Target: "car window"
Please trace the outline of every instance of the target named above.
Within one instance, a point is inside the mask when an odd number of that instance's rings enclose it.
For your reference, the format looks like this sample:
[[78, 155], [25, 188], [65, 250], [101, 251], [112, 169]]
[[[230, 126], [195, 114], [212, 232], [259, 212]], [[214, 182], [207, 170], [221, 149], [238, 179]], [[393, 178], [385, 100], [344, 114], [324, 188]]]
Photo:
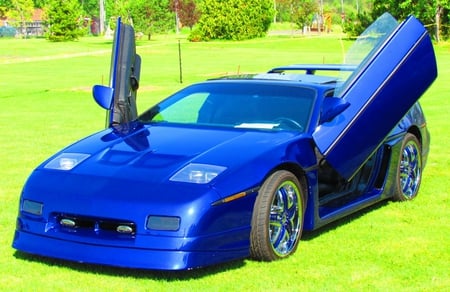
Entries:
[[350, 85], [354, 79], [376, 55], [378, 50], [392, 33], [399, 25], [396, 19], [390, 13], [384, 13], [361, 34], [350, 48], [347, 53], [344, 60], [344, 64], [353, 65], [357, 66], [355, 71], [350, 76], [347, 71], [341, 72], [340, 79], [346, 81], [338, 86], [335, 91], [335, 96], [340, 96]]
[[168, 121], [176, 123], [196, 123], [198, 119], [199, 110], [205, 102], [206, 98], [209, 96], [209, 92], [200, 92], [186, 95], [186, 96], [170, 106], [160, 111], [153, 119], [153, 121]]
[[246, 83], [229, 81], [215, 83], [211, 81], [191, 86], [177, 93], [141, 115], [140, 120], [144, 122], [163, 122], [241, 128], [247, 128], [277, 130], [289, 130], [302, 131], [309, 125], [309, 121], [317, 91], [311, 88], [296, 86], [285, 86], [270, 84], [250, 82]]

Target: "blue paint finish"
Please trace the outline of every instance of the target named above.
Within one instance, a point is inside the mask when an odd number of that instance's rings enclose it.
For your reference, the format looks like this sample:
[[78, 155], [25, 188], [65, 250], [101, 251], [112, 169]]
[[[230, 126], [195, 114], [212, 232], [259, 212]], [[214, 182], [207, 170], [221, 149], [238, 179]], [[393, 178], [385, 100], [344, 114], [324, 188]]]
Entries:
[[[302, 78], [299, 74], [284, 79], [282, 75], [294, 70], [305, 70], [309, 76], [323, 70], [355, 70], [355, 65], [294, 65], [275, 68], [262, 75], [233, 77], [200, 83], [187, 87], [130, 121], [124, 116], [119, 123], [113, 123], [113, 112], [108, 128], [70, 145], [45, 161], [32, 172], [24, 186], [21, 196], [13, 247], [19, 251], [73, 261], [125, 267], [161, 270], [181, 270], [207, 266], [250, 256], [252, 217], [255, 211], [255, 202], [266, 179], [277, 170], [288, 170], [298, 177], [305, 203], [303, 230], [312, 230], [391, 196], [395, 186], [400, 147], [407, 132], [415, 133], [422, 144], [422, 160], [425, 164], [429, 148], [429, 135], [422, 110], [416, 101], [437, 75], [433, 50], [428, 35], [417, 20], [409, 18], [395, 32], [362, 71], [356, 71], [342, 95], [344, 102], [324, 102], [341, 83], [321, 83], [325, 78]], [[117, 62], [136, 67], [136, 56], [124, 39], [131, 39], [132, 28], [120, 23], [114, 44], [111, 74], [113, 89], [120, 82], [128, 81], [130, 68], [118, 68]], [[170, 179], [187, 166], [196, 169], [183, 177], [187, 180], [198, 175], [209, 178], [205, 183]], [[330, 121], [320, 122], [325, 110], [338, 115]], [[130, 54], [122, 61], [115, 57], [122, 53], [123, 45]], [[190, 101], [172, 111], [171, 107], [184, 100]], [[209, 169], [221, 169], [219, 174]], [[134, 111], [130, 102], [128, 111]], [[135, 98], [136, 89], [130, 93]]]
[[[338, 119], [320, 126], [314, 134], [315, 141], [329, 163], [333, 165], [343, 177], [350, 179], [364, 162], [382, 142], [388, 133], [408, 111], [435, 79], [437, 75], [436, 62], [431, 41], [424, 27], [414, 18], [408, 18], [372, 61], [355, 76], [352, 86], [341, 96], [350, 103], [349, 107]], [[370, 127], [375, 122], [378, 127]]]

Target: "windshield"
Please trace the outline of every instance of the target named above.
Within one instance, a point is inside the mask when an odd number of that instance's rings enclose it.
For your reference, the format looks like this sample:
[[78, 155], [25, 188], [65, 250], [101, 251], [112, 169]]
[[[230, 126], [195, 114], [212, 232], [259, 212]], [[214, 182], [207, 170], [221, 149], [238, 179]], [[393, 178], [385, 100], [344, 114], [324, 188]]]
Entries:
[[140, 121], [146, 123], [159, 123], [164, 122], [168, 123], [191, 124], [239, 128], [245, 128], [271, 130], [288, 130], [303, 131], [308, 125], [316, 94], [315, 89], [298, 86], [280, 85], [250, 82], [239, 82], [229, 80], [218, 82], [210, 81], [190, 86], [182, 90], [140, 115]]
[[341, 72], [341, 80], [347, 80], [336, 88], [335, 95], [340, 96], [351, 84], [355, 78], [370, 62], [376, 55], [379, 48], [381, 48], [383, 44], [397, 27], [398, 23], [392, 15], [388, 13], [384, 13], [361, 34], [350, 48], [346, 55], [343, 63], [345, 64], [357, 66], [355, 71], [348, 77], [348, 72]]

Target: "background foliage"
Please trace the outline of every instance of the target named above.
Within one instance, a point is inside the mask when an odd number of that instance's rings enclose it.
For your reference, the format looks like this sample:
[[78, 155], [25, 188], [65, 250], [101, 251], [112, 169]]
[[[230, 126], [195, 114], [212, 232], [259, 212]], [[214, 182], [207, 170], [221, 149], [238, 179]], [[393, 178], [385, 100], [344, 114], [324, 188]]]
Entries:
[[274, 14], [273, 5], [272, 0], [231, 0], [227, 1], [217, 0], [204, 0], [200, 7], [202, 14], [199, 20], [197, 27], [191, 35], [191, 39], [196, 40], [206, 40], [217, 39], [238, 40], [249, 39], [264, 36], [268, 30]]
[[20, 23], [24, 24], [24, 23], [32, 17], [33, 9], [33, 1], [31, 0], [11, 0], [10, 4], [10, 8], [12, 8], [7, 11], [7, 16], [11, 18], [18, 19]]
[[[86, 37], [74, 42], [49, 42], [43, 39], [0, 39], [0, 144], [3, 148], [0, 152], [0, 291], [296, 291], [447, 291], [450, 286], [450, 273], [448, 266], [450, 259], [450, 171], [450, 121], [447, 114], [450, 104], [450, 99], [445, 98], [450, 89], [450, 44], [443, 42], [435, 46], [438, 62], [439, 77], [421, 99], [431, 134], [431, 150], [418, 197], [411, 202], [401, 203], [386, 202], [348, 217], [311, 233], [305, 233], [295, 254], [287, 259], [270, 263], [252, 261], [247, 259], [199, 270], [174, 273], [124, 269], [59, 261], [19, 253], [11, 248], [21, 190], [30, 172], [40, 163], [66, 145], [103, 128], [106, 113], [96, 105], [91, 96], [92, 84], [108, 84], [111, 48], [112, 42], [103, 38]], [[141, 112], [177, 89], [190, 83], [227, 74], [264, 72], [275, 66], [297, 63], [338, 63], [342, 61], [342, 48], [348, 48], [350, 41], [331, 34], [320, 37], [274, 36], [242, 41], [225, 41], [194, 43], [181, 38], [185, 84], [180, 84], [178, 77], [178, 41], [181, 35], [153, 35], [151, 41], [139, 39], [137, 50], [142, 58], [141, 80], [138, 95], [138, 107]]]
[[125, 2], [130, 4], [129, 11], [129, 17], [133, 20], [134, 27], [137, 32], [142, 32], [150, 37], [151, 33], [166, 33], [174, 29], [174, 22], [175, 16], [173, 12], [169, 9], [169, 0], [133, 0], [135, 1]]
[[49, 0], [46, 9], [48, 25], [49, 25], [48, 39], [52, 41], [69, 41], [79, 39], [77, 38], [85, 34], [82, 28], [82, 24], [83, 18], [81, 17], [83, 14], [81, 5], [78, 2], [78, 0]]
[[[383, 12], [388, 11], [393, 15], [399, 19], [403, 19], [412, 14], [418, 18], [427, 26], [429, 31], [438, 39], [441, 32], [444, 38], [448, 38], [450, 30], [449, 14], [450, 12], [450, 0], [437, 0], [433, 1], [425, 0], [374, 0], [372, 14], [374, 16], [381, 15]], [[441, 31], [436, 31], [438, 29]]]
[[[403, 19], [412, 13], [422, 21], [437, 40], [446, 39], [450, 34], [450, 0], [293, 0], [229, 0], [225, 1], [215, 0], [138, 0], [134, 1], [122, 0], [104, 0], [106, 5], [106, 23], [113, 23], [118, 16], [135, 25], [136, 30], [150, 36], [154, 33], [173, 31], [179, 31], [177, 25], [181, 24], [194, 30], [191, 36], [191, 40], [222, 39], [241, 40], [264, 35], [270, 23], [287, 22], [295, 24], [301, 30], [305, 24], [309, 25], [314, 20], [323, 23], [325, 17], [329, 17], [333, 25], [343, 26], [350, 37], [358, 35], [372, 20], [387, 11], [398, 19]], [[31, 17], [29, 12], [34, 8], [47, 8], [58, 3], [54, 0], [0, 0], [0, 20], [8, 15], [20, 21], [29, 21]], [[82, 18], [99, 21], [99, 0], [66, 0], [69, 1], [78, 1], [82, 9], [82, 13], [66, 13], [75, 16], [78, 22]], [[71, 26], [62, 25], [57, 33], [65, 33]], [[89, 31], [89, 23], [84, 22], [84, 32]], [[73, 39], [72, 32], [67, 32], [67, 39]], [[60, 21], [68, 18], [61, 16], [57, 16]], [[175, 2], [180, 9], [174, 9]]]
[[302, 1], [298, 0], [292, 7], [297, 7], [292, 9], [292, 22], [293, 22], [301, 29], [305, 26], [309, 26], [312, 24], [313, 18], [315, 14], [318, 14], [319, 8], [317, 1], [312, 0]]

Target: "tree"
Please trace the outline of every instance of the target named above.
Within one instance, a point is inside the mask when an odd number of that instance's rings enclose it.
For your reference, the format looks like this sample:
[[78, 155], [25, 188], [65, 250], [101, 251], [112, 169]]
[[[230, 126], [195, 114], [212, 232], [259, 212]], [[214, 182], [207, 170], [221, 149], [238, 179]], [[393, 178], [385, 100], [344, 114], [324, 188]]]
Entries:
[[437, 2], [436, 13], [435, 17], [436, 19], [436, 37], [439, 42], [441, 35], [441, 32], [444, 38], [448, 38], [450, 35], [450, 0], [442, 0]]
[[[435, 35], [438, 40], [439, 38], [439, 30], [436, 34], [436, 28], [441, 24], [436, 22], [441, 20], [441, 15], [448, 15], [448, 10], [450, 6], [449, 0], [439, 0], [435, 1], [423, 0], [374, 0], [373, 5], [372, 16], [375, 18], [387, 11], [391, 13], [395, 17], [400, 20], [407, 18], [411, 14], [421, 20], [427, 27], [430, 33]], [[445, 23], [448, 23], [448, 19], [444, 19]]]
[[169, 0], [137, 0], [130, 3], [129, 11], [129, 15], [132, 19], [135, 30], [147, 34], [149, 39], [150, 39], [152, 33], [166, 33], [173, 29], [174, 14], [169, 8]]
[[374, 20], [369, 13], [362, 12], [362, 13], [355, 14], [351, 13], [347, 15], [344, 23], [343, 24], [343, 32], [346, 33], [349, 38], [354, 38], [359, 36]]
[[183, 26], [188, 26], [192, 31], [192, 27], [197, 23], [199, 19], [201, 14], [193, 0], [171, 0], [170, 6], [172, 11], [174, 11], [177, 15], [178, 21], [181, 23], [177, 23], [177, 25], [181, 24]]
[[273, 0], [230, 0], [226, 1], [216, 0], [204, 0], [200, 5], [202, 13], [197, 26], [191, 33], [189, 40], [200, 40], [221, 39], [238, 40], [249, 39], [264, 36], [268, 30], [274, 14], [273, 5]]
[[12, 4], [10, 0], [0, 0], [0, 19], [1, 19], [5, 17], [7, 12], [12, 6]]
[[436, 10], [436, 1], [422, 0], [374, 0], [372, 14], [375, 18], [381, 15], [386, 11], [390, 13], [398, 19], [404, 19], [412, 14], [426, 24], [433, 23]]
[[36, 8], [44, 8], [48, 1], [49, 0], [33, 0], [34, 6]]
[[[298, 8], [294, 10], [293, 15], [293, 22], [301, 29], [305, 28], [303, 27], [311, 25], [312, 19], [314, 15], [314, 14], [318, 13], [318, 6], [317, 1], [313, 0], [308, 0], [310, 1], [302, 1], [298, 3]], [[320, 23], [317, 24], [320, 25]]]
[[182, 1], [182, 4], [179, 17], [182, 24], [183, 25], [189, 27], [192, 31], [192, 27], [197, 23], [199, 19], [201, 14], [197, 9], [195, 2], [192, 0], [188, 0], [186, 1]]
[[20, 25], [21, 30], [21, 34], [26, 37], [27, 33], [26, 28], [26, 22], [32, 20], [33, 10], [34, 12], [33, 1], [31, 0], [13, 0], [11, 1], [12, 7], [13, 8], [8, 11], [7, 15], [10, 19], [14, 19], [18, 21], [18, 26]]
[[294, 9], [294, 5], [295, 6], [293, 2], [297, 2], [300, 0], [275, 0], [274, 3], [274, 8], [276, 8], [276, 21], [285, 22], [291, 22], [292, 20], [292, 13]]
[[77, 0], [50, 0], [46, 8], [46, 12], [49, 26], [48, 39], [52, 41], [70, 41], [78, 39], [82, 35], [84, 34], [82, 27], [83, 20], [81, 7]]
[[125, 0], [116, 0], [114, 1], [105, 1], [106, 7], [106, 8], [110, 13], [108, 14], [112, 17], [109, 18], [109, 27], [113, 30], [115, 29], [116, 21], [117, 17], [121, 17], [122, 21], [122, 22], [126, 23], [131, 24], [131, 21], [129, 13], [131, 4], [129, 1]]

